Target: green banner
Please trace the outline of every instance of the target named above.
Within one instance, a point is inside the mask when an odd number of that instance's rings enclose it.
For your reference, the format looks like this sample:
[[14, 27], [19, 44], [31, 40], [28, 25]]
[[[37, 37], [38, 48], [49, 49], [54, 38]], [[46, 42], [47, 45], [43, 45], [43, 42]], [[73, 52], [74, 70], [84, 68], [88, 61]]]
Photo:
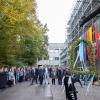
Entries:
[[97, 22], [98, 26], [98, 32], [100, 35], [100, 20], [99, 18]]

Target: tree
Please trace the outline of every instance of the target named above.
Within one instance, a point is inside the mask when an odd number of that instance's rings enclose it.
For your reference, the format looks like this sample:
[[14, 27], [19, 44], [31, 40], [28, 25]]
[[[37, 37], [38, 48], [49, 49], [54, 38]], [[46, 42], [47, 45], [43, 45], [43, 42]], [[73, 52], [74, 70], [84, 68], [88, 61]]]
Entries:
[[36, 5], [35, 0], [0, 0], [0, 64], [3, 65], [17, 65], [18, 62], [25, 64], [31, 65], [35, 63], [37, 58], [48, 54], [47, 53], [46, 47], [48, 43], [48, 39], [46, 33], [48, 29], [47, 30], [47, 25], [42, 25], [38, 18], [37, 19], [36, 12]]

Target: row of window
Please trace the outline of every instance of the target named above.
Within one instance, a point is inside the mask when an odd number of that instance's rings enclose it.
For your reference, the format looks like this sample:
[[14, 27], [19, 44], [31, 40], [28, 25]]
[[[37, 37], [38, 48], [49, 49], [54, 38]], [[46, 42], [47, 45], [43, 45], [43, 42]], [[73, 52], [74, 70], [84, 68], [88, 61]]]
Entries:
[[60, 49], [57, 49], [53, 50], [49, 50], [49, 52], [54, 52], [54, 53], [62, 51], [63, 49], [58, 50]]
[[53, 58], [53, 57], [48, 59], [53, 60], [59, 60], [59, 57], [55, 57]]

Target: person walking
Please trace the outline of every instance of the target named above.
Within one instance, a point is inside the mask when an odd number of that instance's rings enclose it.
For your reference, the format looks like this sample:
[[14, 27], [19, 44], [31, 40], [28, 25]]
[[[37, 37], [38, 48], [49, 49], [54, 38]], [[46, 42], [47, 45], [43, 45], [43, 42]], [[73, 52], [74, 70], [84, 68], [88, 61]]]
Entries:
[[67, 71], [64, 78], [64, 84], [65, 88], [66, 100], [77, 100], [77, 93], [76, 89], [74, 85], [73, 78], [72, 80], [71, 73], [68, 71]]
[[49, 84], [49, 74], [48, 69], [49, 68], [45, 67], [44, 72], [44, 82], [45, 84]]
[[73, 76], [74, 83], [78, 82], [81, 86], [83, 89], [83, 87], [82, 83], [80, 79], [80, 75], [76, 74]]
[[23, 82], [24, 78], [24, 69], [22, 67], [19, 72], [19, 82]]
[[52, 81], [52, 85], [55, 85], [56, 74], [56, 70], [54, 69], [52, 69], [51, 75]]
[[33, 85], [35, 78], [35, 72], [34, 68], [31, 68], [30, 71], [31, 83], [30, 85]]
[[60, 67], [57, 69], [57, 73], [58, 83], [60, 85], [62, 85], [63, 73], [62, 69]]
[[43, 83], [44, 74], [45, 70], [42, 65], [41, 67], [40, 65], [39, 70], [39, 81], [41, 86]]
[[14, 73], [11, 68], [10, 70], [9, 68], [8, 75], [8, 80], [7, 84], [10, 88], [12, 85], [15, 85], [15, 78]]
[[38, 84], [38, 80], [39, 72], [39, 68], [35, 68], [35, 78], [36, 84]]

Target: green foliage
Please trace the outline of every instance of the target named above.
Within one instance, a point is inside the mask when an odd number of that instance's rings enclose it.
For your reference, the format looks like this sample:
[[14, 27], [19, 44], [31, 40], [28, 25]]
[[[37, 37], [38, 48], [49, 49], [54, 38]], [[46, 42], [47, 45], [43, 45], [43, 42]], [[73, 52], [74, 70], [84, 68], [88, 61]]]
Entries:
[[95, 56], [95, 53], [94, 52], [92, 43], [90, 41], [83, 39], [79, 39], [73, 43], [71, 48], [70, 59], [70, 68], [72, 72], [77, 73], [83, 73], [84, 75], [84, 72], [82, 71], [79, 70], [81, 69], [77, 69], [79, 68], [72, 66], [74, 65], [75, 57], [75, 50], [78, 44], [83, 41], [84, 42], [86, 43], [88, 48], [90, 48], [91, 56], [91, 58], [89, 62], [90, 62], [90, 64], [89, 73], [94, 74], [94, 72], [96, 72], [95, 58], [94, 54]]
[[36, 59], [38, 58], [42, 58], [42, 56], [46, 56], [48, 55], [46, 45], [47, 47], [48, 41], [48, 37], [46, 34], [47, 30], [48, 31], [46, 23], [45, 25], [42, 25], [40, 21], [38, 19], [36, 15], [36, 5], [35, 0], [0, 0], [0, 64], [1, 66], [5, 65], [9, 66], [10, 65], [32, 65], [36, 63]]

